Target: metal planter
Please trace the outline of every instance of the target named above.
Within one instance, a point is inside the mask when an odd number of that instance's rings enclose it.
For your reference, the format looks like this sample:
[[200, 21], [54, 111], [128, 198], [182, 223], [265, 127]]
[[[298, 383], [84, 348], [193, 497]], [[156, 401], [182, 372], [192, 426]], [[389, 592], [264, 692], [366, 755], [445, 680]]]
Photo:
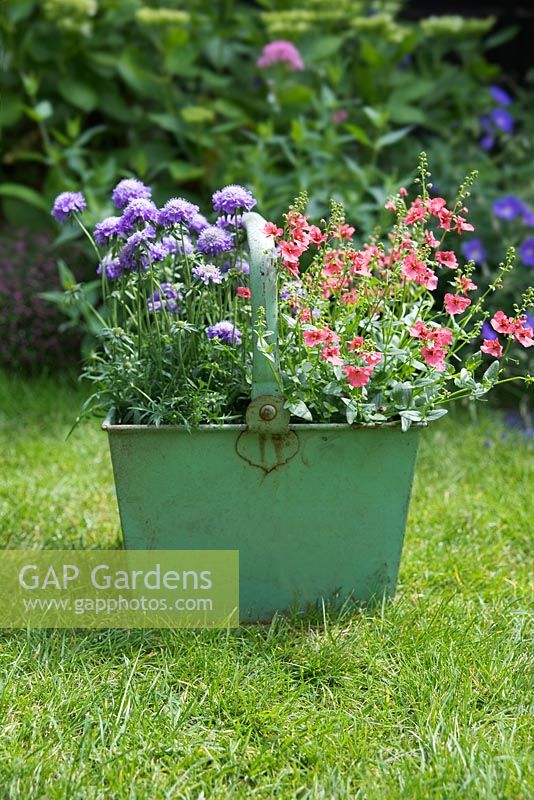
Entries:
[[[275, 613], [294, 608], [302, 609], [322, 598], [365, 602], [394, 594], [396, 584], [420, 431], [416, 427], [404, 434], [396, 424], [373, 428], [344, 425], [291, 425], [267, 360], [254, 349], [252, 398], [245, 425], [204, 426], [190, 433], [185, 428], [115, 425], [108, 419], [103, 427], [108, 432], [125, 547], [132, 549], [238, 549], [240, 554], [240, 616], [243, 621], [269, 620]], [[271, 244], [262, 234], [263, 221], [256, 213], [245, 215], [250, 250], [253, 319], [261, 306], [265, 311], [269, 330], [277, 332], [275, 280]]]

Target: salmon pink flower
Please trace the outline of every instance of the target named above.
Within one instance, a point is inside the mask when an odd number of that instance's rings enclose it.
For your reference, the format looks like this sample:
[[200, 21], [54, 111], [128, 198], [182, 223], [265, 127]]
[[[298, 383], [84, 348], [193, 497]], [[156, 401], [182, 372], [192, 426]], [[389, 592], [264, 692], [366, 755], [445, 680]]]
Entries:
[[340, 224], [334, 231], [333, 236], [336, 238], [350, 240], [355, 232], [355, 228], [347, 224]]
[[358, 295], [355, 289], [351, 289], [342, 293], [340, 296], [340, 301], [349, 304], [356, 304], [358, 301]]
[[503, 311], [497, 311], [491, 320], [490, 323], [494, 330], [500, 333], [508, 335], [513, 335], [515, 331], [514, 319], [505, 315]]
[[434, 342], [441, 347], [446, 347], [450, 345], [453, 338], [453, 334], [451, 330], [447, 328], [441, 327], [431, 328], [428, 332], [425, 338], [426, 338], [430, 341]]
[[427, 201], [427, 207], [429, 212], [434, 216], [438, 216], [440, 212], [446, 205], [446, 200], [440, 197], [436, 197], [431, 199]]
[[406, 197], [408, 194], [408, 192], [406, 188], [404, 187], [400, 187], [398, 194], [402, 197]]
[[419, 338], [423, 339], [428, 337], [430, 330], [423, 321], [419, 320], [409, 329], [410, 335], [415, 338]]
[[424, 233], [425, 237], [425, 241], [428, 246], [433, 248], [437, 248], [439, 245], [439, 241], [437, 240], [432, 232], [428, 230], [425, 230]]
[[365, 386], [369, 381], [373, 372], [373, 367], [371, 366], [360, 367], [350, 366], [345, 366], [344, 369], [349, 385], [356, 388]]
[[522, 315], [514, 321], [514, 332], [513, 334], [515, 339], [526, 348], [528, 348], [534, 345], [534, 329], [525, 323], [527, 322], [527, 315]]
[[321, 358], [337, 366], [343, 365], [343, 359], [341, 358], [339, 346], [335, 345], [331, 345], [324, 348], [321, 352]]
[[458, 295], [449, 293], [445, 294], [444, 303], [445, 309], [448, 314], [453, 315], [459, 314], [466, 310], [471, 303], [470, 299], [466, 297], [462, 297]]
[[264, 228], [264, 233], [268, 236], [272, 236], [276, 238], [274, 239], [281, 237], [283, 234], [283, 229], [279, 227], [273, 222], [267, 222]]
[[457, 268], [458, 264], [456, 256], [453, 251], [439, 251], [435, 253], [436, 260], [441, 264], [451, 269]]
[[362, 349], [364, 345], [364, 341], [363, 337], [359, 336], [355, 336], [351, 341], [347, 342], [348, 350], [353, 352], [357, 352]]
[[387, 210], [394, 212], [396, 211], [396, 206], [394, 201], [393, 200], [389, 200], [385, 203], [384, 208]]
[[303, 331], [303, 336], [304, 342], [307, 347], [311, 347], [323, 344], [325, 345], [336, 344], [339, 342], [339, 337], [335, 332], [328, 328], [318, 329], [312, 329]]
[[237, 297], [249, 300], [250, 298], [251, 300], [251, 292], [249, 288], [247, 287], [237, 287], [236, 292]]
[[311, 225], [308, 230], [309, 241], [318, 246], [327, 240], [326, 234], [322, 233], [319, 227]]
[[476, 284], [467, 276], [463, 275], [458, 277], [455, 284], [456, 291], [461, 294], [465, 294], [469, 291], [473, 291], [478, 288]]
[[444, 371], [446, 366], [444, 361], [446, 354], [446, 350], [433, 342], [431, 342], [421, 348], [421, 352], [422, 356], [427, 364], [434, 367], [437, 371], [442, 372]]
[[407, 215], [404, 218], [404, 222], [407, 224], [413, 224], [417, 222], [425, 219], [426, 215], [426, 209], [424, 204], [420, 197], [415, 199], [412, 203]]
[[493, 356], [497, 358], [501, 357], [503, 352], [502, 347], [498, 339], [484, 339], [480, 349], [482, 352]]
[[474, 226], [466, 221], [462, 216], [457, 216], [455, 223], [455, 229], [458, 234], [462, 234], [462, 231], [466, 231], [470, 232], [474, 231]]
[[438, 212], [437, 216], [440, 223], [440, 227], [446, 230], [450, 230], [453, 219], [453, 215], [451, 211], [444, 207]]
[[426, 269], [426, 265], [413, 254], [409, 254], [404, 259], [401, 267], [401, 271], [409, 280], [416, 280], [423, 274]]
[[382, 359], [382, 353], [376, 351], [372, 351], [361, 355], [366, 364], [373, 367], [377, 365]]

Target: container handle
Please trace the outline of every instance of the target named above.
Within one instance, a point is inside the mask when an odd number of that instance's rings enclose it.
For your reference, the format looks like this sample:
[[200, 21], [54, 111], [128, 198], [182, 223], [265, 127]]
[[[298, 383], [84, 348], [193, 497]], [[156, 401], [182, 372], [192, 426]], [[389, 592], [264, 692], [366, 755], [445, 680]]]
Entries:
[[[265, 235], [266, 220], [256, 212], [243, 213], [243, 223], [246, 231], [250, 256], [250, 280], [253, 334], [252, 339], [253, 354], [251, 399], [267, 396], [280, 397], [281, 393], [275, 375], [279, 369], [278, 334], [277, 283], [275, 263], [275, 247], [273, 237]], [[270, 361], [259, 349], [257, 331], [261, 312], [264, 314], [266, 329], [272, 333], [272, 345], [271, 354], [274, 360]]]

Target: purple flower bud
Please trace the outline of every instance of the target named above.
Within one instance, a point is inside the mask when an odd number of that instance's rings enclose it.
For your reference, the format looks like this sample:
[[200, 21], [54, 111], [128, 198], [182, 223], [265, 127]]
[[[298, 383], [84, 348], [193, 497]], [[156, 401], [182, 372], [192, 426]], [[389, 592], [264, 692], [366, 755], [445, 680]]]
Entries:
[[500, 87], [494, 85], [490, 87], [490, 93], [494, 101], [503, 106], [509, 105], [513, 102], [511, 96], [505, 90]]

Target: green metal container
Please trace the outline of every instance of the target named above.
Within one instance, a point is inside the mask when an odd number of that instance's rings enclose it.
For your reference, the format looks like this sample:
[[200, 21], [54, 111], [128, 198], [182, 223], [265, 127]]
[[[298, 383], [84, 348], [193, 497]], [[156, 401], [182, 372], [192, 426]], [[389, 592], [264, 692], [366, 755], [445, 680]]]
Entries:
[[[204, 426], [191, 432], [181, 427], [117, 426], [108, 418], [103, 427], [108, 432], [119, 507], [126, 549], [239, 549], [240, 558], [240, 616], [242, 621], [264, 621], [287, 609], [302, 609], [322, 598], [342, 602], [347, 599], [364, 602], [394, 594], [398, 572], [420, 431], [417, 427], [402, 434], [399, 426], [359, 427], [340, 424], [290, 424], [269, 363], [254, 344], [252, 397], [244, 425]], [[268, 329], [277, 333], [277, 302], [272, 240], [263, 235], [264, 220], [257, 213], [244, 214], [250, 253], [253, 322], [264, 308]]]

